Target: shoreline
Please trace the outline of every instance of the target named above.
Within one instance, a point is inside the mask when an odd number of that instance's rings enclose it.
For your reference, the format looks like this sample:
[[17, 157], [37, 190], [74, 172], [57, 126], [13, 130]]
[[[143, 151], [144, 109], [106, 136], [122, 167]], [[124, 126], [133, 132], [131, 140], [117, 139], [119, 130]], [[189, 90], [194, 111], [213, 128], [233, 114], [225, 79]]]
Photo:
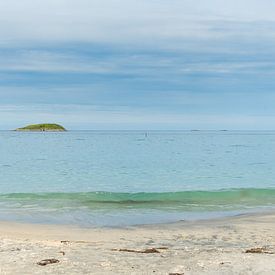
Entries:
[[[275, 266], [273, 262], [275, 250], [275, 211], [267, 213], [261, 213], [247, 214], [231, 217], [208, 220], [192, 221], [184, 221], [168, 224], [133, 226], [125, 228], [81, 228], [76, 226], [31, 224], [10, 222], [0, 222], [0, 245], [1, 249], [0, 266], [0, 274], [22, 274], [22, 269], [27, 274], [138, 274], [171, 274], [176, 273], [183, 274], [275, 274]], [[45, 259], [55, 259], [60, 262], [39, 267], [38, 262]], [[259, 253], [244, 253], [247, 249], [259, 248], [263, 250]]]
[[[12, 221], [0, 220], [0, 239], [5, 233], [7, 237], [21, 236], [23, 238], [27, 237], [32, 238], [37, 235], [37, 237], [43, 239], [51, 237], [55, 240], [55, 239], [60, 237], [60, 235], [69, 237], [76, 237], [75, 233], [83, 238], [87, 237], [86, 233], [104, 232], [115, 231], [125, 231], [154, 230], [177, 230], [190, 228], [218, 226], [222, 224], [231, 223], [237, 224], [243, 222], [250, 222], [252, 218], [256, 223], [266, 219], [275, 217], [275, 210], [269, 210], [267, 211], [237, 214], [233, 216], [227, 216], [193, 220], [182, 220], [171, 222], [146, 224], [142, 224], [121, 226], [84, 226], [76, 224], [64, 224], [42, 223], [35, 223], [22, 221]], [[275, 225], [275, 218], [274, 220], [274, 227]]]

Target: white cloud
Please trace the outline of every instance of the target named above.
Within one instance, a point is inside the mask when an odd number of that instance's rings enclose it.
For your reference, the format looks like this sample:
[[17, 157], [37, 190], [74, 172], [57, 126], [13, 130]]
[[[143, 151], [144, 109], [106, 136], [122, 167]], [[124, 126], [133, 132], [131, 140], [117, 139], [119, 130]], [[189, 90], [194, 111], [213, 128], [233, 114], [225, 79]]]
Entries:
[[[218, 30], [212, 27], [221, 21], [232, 27], [232, 23], [237, 22], [250, 23], [256, 21], [275, 21], [275, 6], [274, 1], [268, 0], [259, 1], [253, 0], [195, 0], [173, 0], [169, 1], [159, 0], [51, 0], [44, 1], [40, 0], [0, 0], [0, 36], [2, 45], [13, 45], [19, 41], [23, 43], [82, 42], [113, 43], [132, 43], [136, 45], [144, 45], [148, 43], [157, 47], [160, 40], [172, 46], [166, 41], [172, 39], [176, 46], [178, 40], [190, 38], [197, 40], [224, 38], [227, 34], [222, 30]], [[231, 32], [238, 34], [238, 25]]]
[[[248, 91], [272, 93], [273, 89], [272, 75], [274, 75], [275, 1], [269, 0], [134, 0], [0, 0], [0, 67], [1, 79], [0, 88], [1, 104], [7, 103], [22, 104], [28, 103], [33, 106], [0, 106], [0, 125], [11, 125], [15, 122], [24, 124], [28, 122], [54, 121], [75, 126], [82, 123], [88, 128], [97, 123], [123, 125], [167, 124], [197, 128], [210, 128], [214, 125], [234, 128], [232, 125], [254, 128], [255, 124], [263, 128], [268, 124], [271, 129], [275, 118], [267, 115], [272, 113], [274, 100], [258, 98], [258, 94], [251, 96]], [[54, 107], [51, 103], [73, 103], [89, 104], [93, 106], [63, 106]], [[98, 74], [113, 74], [113, 79], [105, 77], [93, 78], [85, 73]], [[237, 108], [251, 114], [246, 116], [241, 113], [234, 115]], [[55, 74], [50, 76], [42, 73], [65, 73], [65, 77]], [[163, 98], [158, 90], [169, 91]], [[41, 71], [41, 75], [27, 74]], [[197, 78], [187, 78], [193, 73]], [[178, 108], [178, 114], [170, 110]], [[190, 90], [190, 96], [185, 94], [186, 90]], [[123, 106], [133, 107], [131, 111]], [[72, 77], [70, 72], [79, 74]], [[43, 107], [39, 103], [49, 103]], [[244, 89], [248, 94], [241, 95]], [[214, 94], [207, 97], [213, 89]], [[267, 114], [263, 117], [255, 114]], [[147, 104], [148, 109], [141, 109]], [[178, 92], [173, 94], [173, 88]], [[100, 51], [101, 45], [105, 50]], [[106, 110], [107, 104], [111, 109]]]

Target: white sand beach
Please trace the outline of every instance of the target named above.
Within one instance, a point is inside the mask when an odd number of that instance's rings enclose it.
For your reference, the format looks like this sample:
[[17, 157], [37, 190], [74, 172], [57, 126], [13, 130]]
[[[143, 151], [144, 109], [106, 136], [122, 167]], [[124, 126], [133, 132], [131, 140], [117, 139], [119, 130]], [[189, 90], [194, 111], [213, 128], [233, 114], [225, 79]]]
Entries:
[[[1, 222], [0, 231], [0, 274], [275, 274], [275, 232], [275, 213], [242, 216], [215, 220], [188, 222], [181, 222], [174, 224], [135, 227], [120, 229], [87, 229], [67, 226], [22, 224], [7, 222]], [[36, 264], [45, 259], [55, 259], [56, 263], [41, 265]], [[257, 253], [246, 253], [250, 249]]]

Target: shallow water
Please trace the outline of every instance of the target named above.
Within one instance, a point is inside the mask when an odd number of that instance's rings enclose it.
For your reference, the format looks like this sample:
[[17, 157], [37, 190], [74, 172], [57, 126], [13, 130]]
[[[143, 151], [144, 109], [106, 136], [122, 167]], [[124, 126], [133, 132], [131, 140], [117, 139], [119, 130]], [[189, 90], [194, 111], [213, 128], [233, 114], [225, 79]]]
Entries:
[[113, 226], [176, 221], [182, 219], [193, 219], [229, 215], [272, 208], [275, 204], [275, 132], [191, 131], [155, 131], [146, 133], [142, 131], [133, 132], [121, 131], [74, 131], [63, 133], [23, 133], [3, 131], [0, 136], [0, 219], [38, 222], [71, 223], [90, 226], [99, 225]]

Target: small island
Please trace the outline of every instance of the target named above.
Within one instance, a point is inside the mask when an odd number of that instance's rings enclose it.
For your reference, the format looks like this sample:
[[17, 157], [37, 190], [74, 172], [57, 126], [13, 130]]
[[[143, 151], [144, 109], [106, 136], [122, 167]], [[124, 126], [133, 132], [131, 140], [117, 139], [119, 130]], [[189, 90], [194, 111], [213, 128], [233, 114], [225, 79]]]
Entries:
[[20, 128], [18, 128], [14, 131], [25, 131], [42, 132], [64, 132], [67, 130], [64, 127], [58, 124], [33, 124], [35, 125], [30, 125]]

